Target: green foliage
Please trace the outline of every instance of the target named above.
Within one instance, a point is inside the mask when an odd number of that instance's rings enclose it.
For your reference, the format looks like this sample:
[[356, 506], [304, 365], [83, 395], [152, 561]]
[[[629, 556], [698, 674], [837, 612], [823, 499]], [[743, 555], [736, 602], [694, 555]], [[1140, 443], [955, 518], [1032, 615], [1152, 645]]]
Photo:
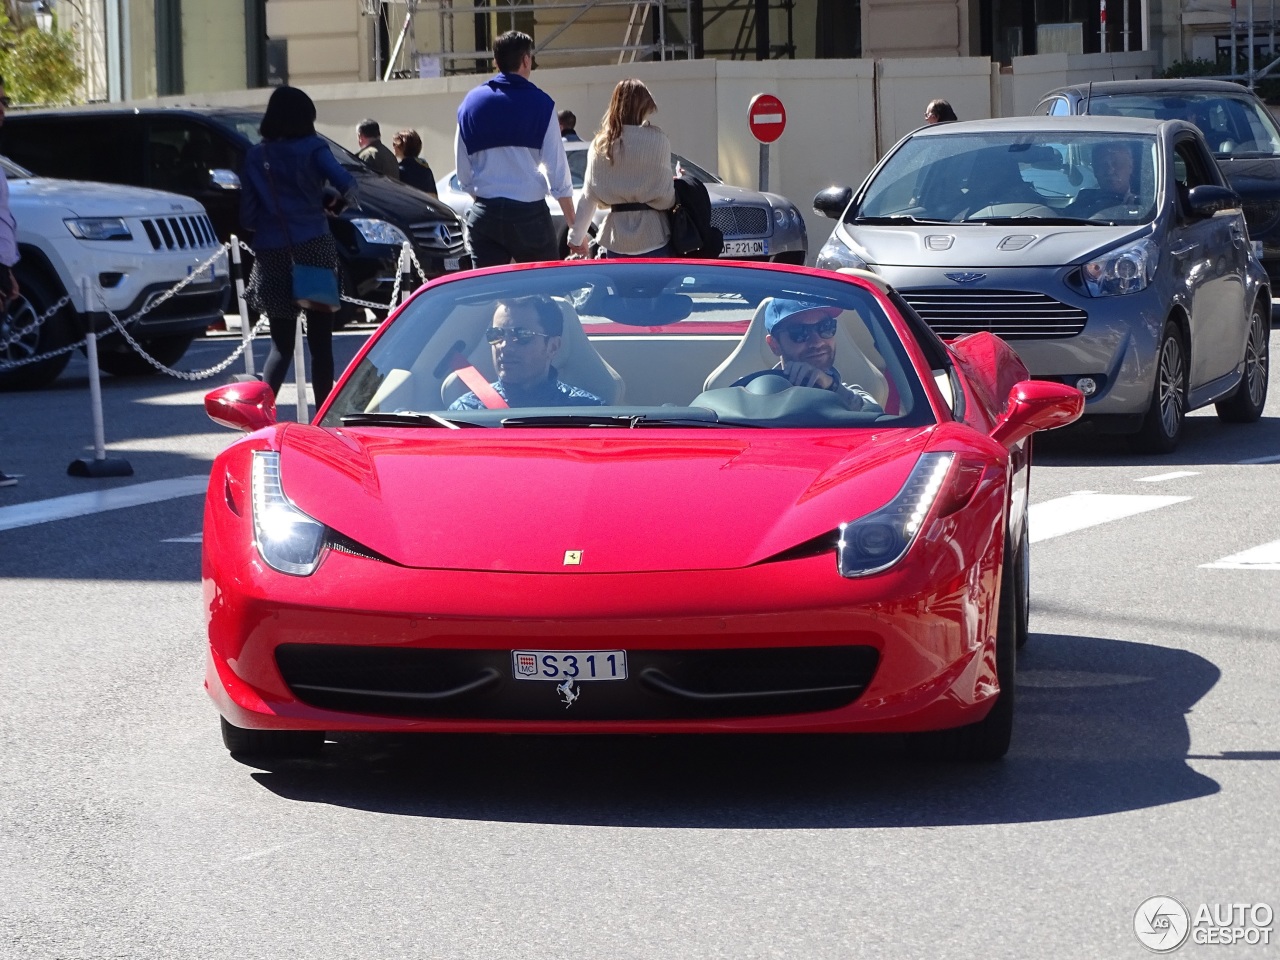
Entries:
[[[1215, 61], [1203, 58], [1173, 62], [1162, 74], [1162, 78], [1227, 78], [1232, 72], [1230, 66], [1230, 55], [1224, 55]], [[1254, 91], [1263, 101], [1270, 103], [1280, 102], [1280, 78], [1269, 76], [1255, 82]], [[1235, 74], [1246, 75], [1248, 71], [1247, 55], [1238, 56], [1238, 64]], [[1262, 70], [1273, 58], [1255, 61], [1255, 69]]]
[[13, 103], [25, 105], [45, 105], [77, 103], [84, 74], [77, 60], [78, 49], [73, 35], [67, 32], [43, 32], [32, 26], [15, 26], [8, 17], [0, 14], [0, 76], [4, 77], [6, 94]]

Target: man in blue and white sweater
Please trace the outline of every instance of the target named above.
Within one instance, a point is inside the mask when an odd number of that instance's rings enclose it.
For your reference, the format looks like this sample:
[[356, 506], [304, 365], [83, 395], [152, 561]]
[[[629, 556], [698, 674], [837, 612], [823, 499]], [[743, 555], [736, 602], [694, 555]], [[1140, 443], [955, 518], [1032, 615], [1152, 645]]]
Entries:
[[572, 182], [552, 98], [528, 80], [534, 66], [533, 39], [520, 31], [508, 31], [495, 39], [494, 61], [499, 73], [468, 93], [458, 110], [458, 129], [454, 140], [458, 183], [475, 200], [466, 216], [468, 250], [476, 267], [559, 259], [559, 246], [545, 198], [548, 191], [560, 204], [568, 228], [574, 224]]

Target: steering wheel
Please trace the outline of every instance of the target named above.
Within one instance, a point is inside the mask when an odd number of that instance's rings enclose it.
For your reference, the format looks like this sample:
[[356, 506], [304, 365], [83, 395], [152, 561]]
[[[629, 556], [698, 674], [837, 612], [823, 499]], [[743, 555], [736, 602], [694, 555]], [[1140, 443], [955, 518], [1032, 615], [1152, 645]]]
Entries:
[[[768, 369], [751, 373], [736, 380], [729, 386], [749, 388], [749, 392], [762, 395], [778, 393], [794, 386], [783, 371]], [[783, 383], [779, 384], [763, 378], [773, 378]], [[751, 384], [756, 384], [755, 389], [750, 389]]]

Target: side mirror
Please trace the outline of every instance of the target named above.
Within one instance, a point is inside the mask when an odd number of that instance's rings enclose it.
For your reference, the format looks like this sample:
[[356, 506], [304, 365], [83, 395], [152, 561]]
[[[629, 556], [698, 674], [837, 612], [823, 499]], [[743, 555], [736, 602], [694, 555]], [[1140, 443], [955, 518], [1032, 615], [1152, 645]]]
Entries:
[[233, 170], [221, 168], [209, 170], [209, 182], [211, 186], [223, 190], [241, 190], [241, 182], [238, 176]]
[[1230, 188], [1207, 184], [1191, 188], [1187, 196], [1187, 203], [1190, 214], [1196, 218], [1207, 219], [1222, 211], [1240, 208], [1241, 198]]
[[1035, 432], [1064, 426], [1078, 419], [1083, 412], [1085, 400], [1083, 394], [1073, 387], [1049, 381], [1037, 380], [1024, 380], [1014, 384], [1010, 391], [1008, 409], [998, 422], [991, 434], [993, 440], [1006, 447], [1011, 447]]
[[848, 205], [853, 195], [853, 188], [846, 186], [833, 186], [825, 189], [816, 194], [813, 201], [813, 211], [830, 219], [839, 219]]
[[229, 384], [210, 391], [205, 395], [204, 405], [207, 415], [218, 424], [250, 433], [275, 424], [277, 419], [274, 393], [267, 384], [256, 380]]

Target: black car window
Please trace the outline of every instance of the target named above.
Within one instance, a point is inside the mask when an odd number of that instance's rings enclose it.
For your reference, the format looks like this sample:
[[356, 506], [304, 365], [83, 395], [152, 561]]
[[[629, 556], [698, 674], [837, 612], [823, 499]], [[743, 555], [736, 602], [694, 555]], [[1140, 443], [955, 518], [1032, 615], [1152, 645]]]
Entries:
[[147, 130], [149, 177], [149, 185], [155, 188], [191, 195], [199, 192], [210, 186], [210, 171], [217, 169], [237, 170], [238, 162], [231, 145], [209, 128], [185, 118], [160, 117], [150, 119]]
[[141, 144], [135, 138], [139, 130], [134, 117], [105, 114], [101, 116], [70, 115], [63, 117], [7, 117], [4, 140], [7, 155], [40, 176], [116, 183], [130, 185], [144, 185]]

